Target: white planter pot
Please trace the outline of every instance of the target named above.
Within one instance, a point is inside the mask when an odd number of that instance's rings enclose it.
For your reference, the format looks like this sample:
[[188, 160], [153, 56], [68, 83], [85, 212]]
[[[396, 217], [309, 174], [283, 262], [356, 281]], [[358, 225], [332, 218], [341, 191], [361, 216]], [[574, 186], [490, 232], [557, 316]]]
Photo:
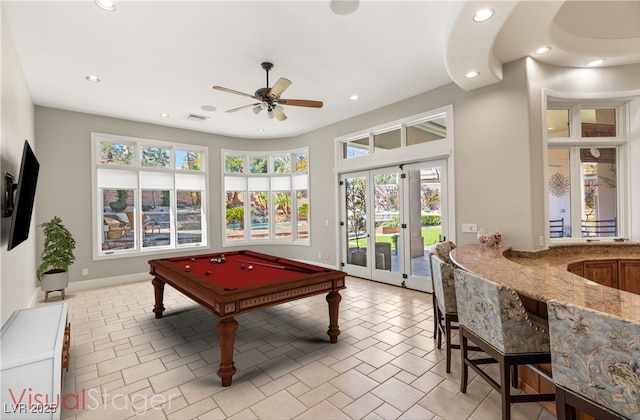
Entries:
[[69, 274], [67, 270], [62, 272], [50, 273], [46, 273], [42, 275], [41, 282], [41, 290], [45, 292], [63, 290], [68, 286]]

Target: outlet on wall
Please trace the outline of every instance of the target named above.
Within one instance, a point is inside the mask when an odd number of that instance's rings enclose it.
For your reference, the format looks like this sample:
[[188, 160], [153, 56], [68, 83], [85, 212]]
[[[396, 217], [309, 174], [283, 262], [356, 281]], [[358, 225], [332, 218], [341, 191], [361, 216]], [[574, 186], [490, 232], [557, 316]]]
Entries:
[[82, 271], [82, 276], [87, 276], [88, 274], [88, 270], [87, 268], [83, 268]]

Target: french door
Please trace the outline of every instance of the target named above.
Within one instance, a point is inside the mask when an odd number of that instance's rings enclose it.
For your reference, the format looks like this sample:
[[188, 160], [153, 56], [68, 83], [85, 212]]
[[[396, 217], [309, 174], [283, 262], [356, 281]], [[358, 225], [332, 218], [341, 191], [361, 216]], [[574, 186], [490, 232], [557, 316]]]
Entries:
[[445, 237], [447, 223], [445, 161], [430, 161], [420, 163], [342, 174], [340, 178], [341, 192], [341, 247], [342, 269], [351, 275], [428, 292], [432, 292], [429, 262], [426, 247]]

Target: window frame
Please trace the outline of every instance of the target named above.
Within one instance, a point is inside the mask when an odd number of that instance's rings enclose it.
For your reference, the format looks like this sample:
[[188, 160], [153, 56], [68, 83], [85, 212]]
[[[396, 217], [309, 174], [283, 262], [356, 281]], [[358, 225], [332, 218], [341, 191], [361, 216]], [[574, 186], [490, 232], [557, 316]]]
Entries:
[[[310, 159], [309, 146], [294, 149], [267, 151], [246, 151], [227, 149], [221, 149], [221, 223], [221, 243], [223, 248], [236, 246], [257, 245], [290, 245], [311, 246], [310, 210], [311, 195], [310, 186]], [[227, 236], [227, 218], [226, 181], [227, 177], [238, 178], [244, 178], [244, 190], [234, 190], [243, 194], [243, 214], [251, 214], [252, 203], [251, 196], [252, 192], [266, 192], [268, 199], [267, 215], [268, 235], [264, 238], [252, 238], [252, 220], [244, 217], [242, 239], [229, 240]], [[291, 230], [290, 236], [276, 237], [276, 210], [275, 195], [280, 192], [289, 192], [291, 213], [289, 217]], [[299, 220], [298, 209], [298, 192], [303, 190], [295, 189], [296, 178], [303, 174], [306, 178], [307, 222], [307, 238], [299, 238], [298, 224]], [[266, 173], [251, 172], [251, 158], [266, 157], [268, 161]], [[239, 172], [227, 172], [226, 161], [228, 157], [243, 158], [243, 170]], [[288, 155], [290, 159], [288, 172], [275, 172], [275, 160]], [[250, 190], [250, 179], [267, 179], [268, 186], [267, 190]], [[274, 179], [289, 178], [289, 189], [280, 189], [274, 188]], [[298, 171], [297, 158], [301, 155], [305, 155], [307, 162], [306, 171]]]
[[[632, 133], [630, 125], [631, 111], [631, 101], [636, 99], [623, 96], [596, 98], [545, 91], [543, 105], [544, 172], [545, 232], [546, 243], [553, 244], [572, 242], [612, 241], [618, 238], [628, 238], [630, 231], [630, 203], [632, 199], [629, 195], [633, 183], [629, 176], [632, 169], [628, 166]], [[616, 175], [617, 201], [616, 206], [617, 236], [583, 236], [581, 227], [584, 183], [580, 153], [580, 148], [614, 148], [616, 152]], [[570, 170], [570, 203], [571, 237], [551, 237], [549, 225], [549, 174], [548, 153], [549, 149], [568, 149]], [[615, 137], [582, 137], [582, 121], [581, 112], [585, 109], [615, 109], [616, 133]], [[547, 110], [568, 110], [569, 120], [569, 137], [547, 137]]]
[[[163, 141], [159, 140], [92, 132], [91, 137], [92, 193], [92, 244], [94, 261], [180, 252], [196, 248], [209, 249], [208, 178], [208, 147], [204, 146]], [[102, 249], [105, 240], [103, 190], [118, 190], [117, 186], [102, 187], [99, 178], [111, 170], [124, 171], [135, 176], [134, 187], [125, 189], [133, 191], [134, 233], [133, 247], [124, 249]], [[145, 234], [142, 219], [144, 213], [142, 207], [142, 195], [144, 191], [154, 191], [153, 187], [143, 185], [142, 178], [155, 175], [159, 176], [172, 177], [173, 188], [158, 187], [158, 190], [165, 190], [169, 192], [170, 209], [168, 226], [170, 241], [169, 245], [143, 246], [143, 238]], [[190, 191], [179, 178], [185, 175], [192, 178], [204, 187], [193, 191], [200, 191], [200, 215], [201, 241], [179, 244], [178, 215], [178, 191]], [[116, 144], [128, 144], [135, 149], [132, 165], [112, 165], [99, 162], [100, 144], [106, 142]], [[169, 167], [148, 167], [141, 164], [142, 150], [153, 147], [167, 149], [169, 153]], [[200, 156], [200, 168], [196, 170], [176, 167], [176, 152], [198, 152]]]

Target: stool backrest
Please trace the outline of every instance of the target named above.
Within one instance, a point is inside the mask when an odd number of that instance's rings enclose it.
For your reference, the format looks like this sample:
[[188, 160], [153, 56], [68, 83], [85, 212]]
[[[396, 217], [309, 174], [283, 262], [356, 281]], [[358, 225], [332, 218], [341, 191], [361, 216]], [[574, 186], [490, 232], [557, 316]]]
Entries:
[[437, 300], [444, 308], [445, 312], [452, 313], [457, 313], [457, 305], [455, 288], [454, 269], [452, 265], [447, 263], [435, 254], [430, 254], [432, 274], [434, 292]]
[[630, 321], [608, 314], [571, 304], [551, 300], [547, 302], [550, 333], [553, 380], [558, 385], [606, 408], [620, 415], [630, 418], [640, 418], [640, 323]]
[[431, 247], [431, 252], [437, 255], [445, 262], [449, 264], [454, 265], [449, 255], [452, 250], [456, 248], [455, 242], [447, 241], [443, 242], [439, 242], [435, 244]]
[[466, 271], [454, 269], [458, 305], [458, 319], [461, 324], [504, 354], [517, 353], [549, 352], [549, 339], [545, 325], [538, 320], [533, 320], [524, 307], [517, 293], [512, 289]]

